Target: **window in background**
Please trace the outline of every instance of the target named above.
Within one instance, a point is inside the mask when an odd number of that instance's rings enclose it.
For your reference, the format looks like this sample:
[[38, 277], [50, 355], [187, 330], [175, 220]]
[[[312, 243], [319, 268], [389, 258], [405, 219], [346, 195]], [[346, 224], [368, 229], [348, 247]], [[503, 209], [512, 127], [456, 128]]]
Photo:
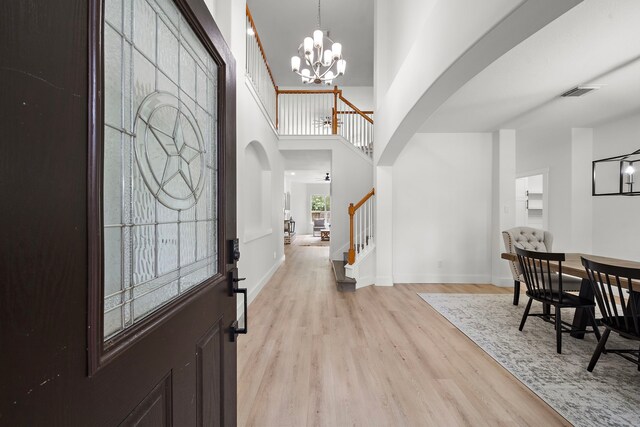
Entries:
[[319, 219], [324, 219], [327, 226], [329, 225], [331, 221], [330, 200], [330, 196], [326, 195], [311, 195], [311, 213], [312, 223]]

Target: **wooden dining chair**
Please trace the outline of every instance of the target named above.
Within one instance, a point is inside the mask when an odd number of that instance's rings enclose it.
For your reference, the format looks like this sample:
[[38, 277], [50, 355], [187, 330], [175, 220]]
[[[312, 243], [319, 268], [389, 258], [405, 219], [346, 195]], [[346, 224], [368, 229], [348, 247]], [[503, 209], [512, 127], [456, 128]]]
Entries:
[[[516, 246], [523, 249], [541, 252], [552, 252], [553, 236], [549, 231], [528, 227], [516, 227], [502, 231], [504, 246], [506, 252], [514, 254]], [[520, 283], [524, 281], [522, 275], [518, 262], [515, 260], [509, 262], [510, 269], [514, 282], [514, 289], [513, 304], [518, 306], [520, 294]], [[563, 289], [566, 291], [579, 291], [581, 287], [581, 280], [569, 276], [565, 276], [563, 282]]]
[[[541, 252], [527, 250], [519, 248], [515, 248], [527, 290], [526, 294], [529, 298], [518, 330], [522, 331], [526, 321], [529, 316], [539, 317], [546, 321], [555, 323], [557, 352], [561, 354], [562, 342], [562, 333], [571, 332], [591, 332], [573, 329], [572, 324], [561, 321], [561, 309], [566, 308], [584, 309], [589, 315], [592, 328], [598, 340], [601, 339], [594, 315], [595, 302], [566, 292], [563, 289], [562, 263], [565, 259], [564, 253]], [[533, 300], [540, 301], [543, 305], [554, 306], [554, 313], [544, 313], [529, 314]], [[557, 273], [551, 270], [551, 263], [558, 263]]]
[[592, 372], [602, 352], [615, 353], [636, 364], [640, 372], [640, 349], [610, 349], [604, 347], [612, 330], [623, 337], [631, 340], [640, 341], [640, 269], [628, 268], [600, 263], [582, 257], [582, 263], [588, 275], [602, 317], [601, 322], [605, 329], [594, 352], [587, 369]]

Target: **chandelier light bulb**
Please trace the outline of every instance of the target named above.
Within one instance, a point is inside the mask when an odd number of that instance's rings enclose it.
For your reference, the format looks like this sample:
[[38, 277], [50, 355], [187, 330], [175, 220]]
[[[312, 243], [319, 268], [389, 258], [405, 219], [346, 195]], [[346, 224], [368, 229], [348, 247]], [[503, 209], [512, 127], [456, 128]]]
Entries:
[[333, 71], [330, 70], [325, 74], [324, 79], [325, 77], [325, 82], [327, 85], [331, 85], [332, 83], [333, 78], [335, 77]]
[[330, 66], [332, 62], [333, 56], [332, 51], [330, 50], [325, 50], [324, 52], [323, 65], [326, 66]]
[[313, 46], [314, 42], [312, 38], [310, 37], [306, 37], [303, 42], [304, 47], [304, 51], [305, 55], [308, 55], [312, 53], [313, 51]]
[[324, 36], [323, 31], [318, 29], [313, 32], [313, 46], [318, 49], [322, 50], [323, 46], [323, 40]]
[[309, 69], [303, 69], [301, 72], [302, 83], [308, 83], [311, 81], [310, 77], [310, 73]]
[[293, 56], [291, 59], [291, 67], [293, 72], [298, 72], [300, 68], [300, 64], [301, 62], [300, 57], [296, 56]]
[[336, 60], [341, 58], [342, 54], [342, 45], [339, 43], [333, 43], [331, 50], [333, 54], [333, 58], [336, 59]]
[[343, 76], [346, 70], [346, 60], [342, 59], [341, 59], [337, 61], [337, 70], [338, 76]]

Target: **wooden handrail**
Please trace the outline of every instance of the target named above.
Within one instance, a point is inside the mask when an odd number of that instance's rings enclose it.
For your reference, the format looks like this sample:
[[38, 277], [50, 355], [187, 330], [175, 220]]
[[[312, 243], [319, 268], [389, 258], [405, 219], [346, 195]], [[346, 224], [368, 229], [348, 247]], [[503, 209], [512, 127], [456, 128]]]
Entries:
[[355, 205], [351, 204], [350, 207], [353, 206], [353, 213], [359, 209], [366, 201], [374, 195], [375, 195], [375, 189], [373, 189], [368, 193], [357, 203]]
[[355, 204], [351, 203], [348, 208], [350, 229], [349, 234], [349, 239], [348, 260], [347, 258], [348, 264], [352, 265], [355, 261], [355, 253], [354, 232], [354, 217], [357, 210], [368, 200], [375, 195], [375, 187], [370, 192], [365, 195], [359, 202]]
[[[355, 111], [349, 111], [343, 110], [345, 111], [340, 110], [342, 111], [338, 111], [337, 114], [360, 114], [359, 112]], [[361, 113], [368, 115], [374, 114], [374, 111], [366, 110], [362, 110]]]
[[366, 120], [370, 123], [373, 124], [373, 120], [349, 101], [342, 96], [342, 94], [339, 95], [340, 100], [341, 100], [359, 114]]
[[257, 30], [256, 26], [249, 8], [248, 3], [246, 6], [246, 16], [248, 17], [250, 24], [252, 28], [258, 44], [261, 55], [264, 61], [271, 81], [277, 94], [278, 88], [273, 77], [271, 69], [267, 60], [265, 52], [259, 36]]
[[332, 94], [336, 91], [332, 89], [320, 90], [304, 90], [282, 89], [278, 89], [278, 93], [281, 94]]

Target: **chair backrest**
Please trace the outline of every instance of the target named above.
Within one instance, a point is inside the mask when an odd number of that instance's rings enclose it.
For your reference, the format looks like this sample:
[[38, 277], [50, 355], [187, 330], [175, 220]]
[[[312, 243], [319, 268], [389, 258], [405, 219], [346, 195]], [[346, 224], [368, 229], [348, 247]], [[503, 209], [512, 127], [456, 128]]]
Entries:
[[[504, 244], [506, 252], [515, 254], [515, 248], [518, 247], [522, 249], [545, 252], [552, 252], [553, 235], [549, 231], [528, 227], [516, 227], [502, 232]], [[519, 280], [522, 273], [518, 261], [509, 262], [510, 269], [514, 280]]]
[[[565, 253], [540, 252], [523, 249], [516, 247], [515, 249], [526, 287], [529, 293], [540, 297], [551, 298], [554, 292], [559, 292], [560, 301], [562, 301], [562, 263], [565, 259]], [[551, 262], [558, 262], [557, 275], [551, 268]]]
[[640, 269], [628, 268], [595, 262], [582, 257], [582, 263], [585, 268], [595, 296], [604, 323], [635, 336], [640, 337], [640, 293]]
[[314, 222], [314, 227], [324, 227], [325, 225], [325, 219], [315, 219]]

